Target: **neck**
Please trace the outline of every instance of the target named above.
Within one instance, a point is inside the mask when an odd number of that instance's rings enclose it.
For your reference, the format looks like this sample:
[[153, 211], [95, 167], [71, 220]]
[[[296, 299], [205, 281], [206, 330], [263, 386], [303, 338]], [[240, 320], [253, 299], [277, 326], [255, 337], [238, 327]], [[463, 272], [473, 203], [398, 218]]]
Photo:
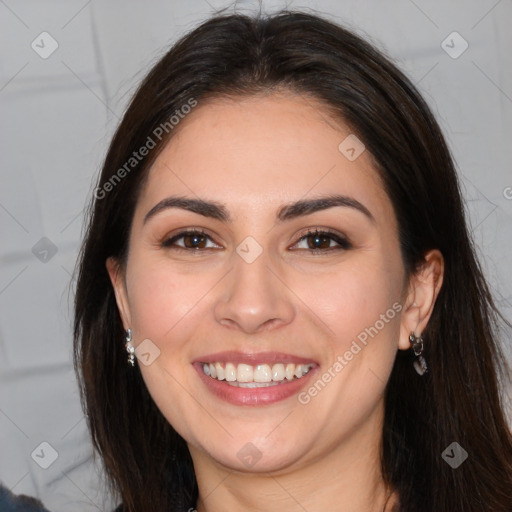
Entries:
[[245, 473], [227, 468], [193, 447], [189, 446], [194, 463], [199, 491], [199, 498], [196, 507], [198, 512], [219, 512], [229, 510], [244, 510], [254, 512], [279, 512], [291, 510], [314, 512], [333, 510], [348, 512], [391, 512], [398, 498], [385, 485], [380, 466], [382, 419], [378, 414], [374, 421], [367, 422], [364, 427], [358, 429], [341, 445], [330, 447], [321, 454], [304, 462], [295, 462], [287, 468], [277, 471]]

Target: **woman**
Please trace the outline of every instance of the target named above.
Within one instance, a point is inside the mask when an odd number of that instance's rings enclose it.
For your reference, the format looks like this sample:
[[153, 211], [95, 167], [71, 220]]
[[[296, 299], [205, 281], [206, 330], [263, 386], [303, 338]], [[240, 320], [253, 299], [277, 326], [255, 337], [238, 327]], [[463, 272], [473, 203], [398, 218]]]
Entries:
[[310, 14], [285, 12], [269, 17], [221, 16], [211, 19], [180, 40], [150, 72], [135, 95], [113, 139], [97, 188], [79, 263], [75, 324], [75, 357], [93, 441], [124, 511], [316, 510], [373, 511], [510, 511], [512, 507], [512, 439], [500, 403], [498, 377], [508, 375], [497, 340], [498, 315], [470, 243], [454, 166], [436, 121], [412, 84], [376, 49], [341, 27]]

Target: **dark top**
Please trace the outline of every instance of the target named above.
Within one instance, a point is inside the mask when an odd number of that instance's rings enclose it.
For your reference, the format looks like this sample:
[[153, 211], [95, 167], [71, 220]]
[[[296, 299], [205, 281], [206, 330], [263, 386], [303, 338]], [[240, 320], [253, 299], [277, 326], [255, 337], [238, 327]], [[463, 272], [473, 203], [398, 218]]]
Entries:
[[49, 512], [43, 505], [42, 503], [34, 498], [23, 495], [15, 495], [1, 484], [0, 485], [0, 512]]
[[[32, 497], [21, 495], [15, 495], [0, 483], [0, 512], [49, 512], [40, 501]], [[123, 512], [122, 504], [113, 512]]]

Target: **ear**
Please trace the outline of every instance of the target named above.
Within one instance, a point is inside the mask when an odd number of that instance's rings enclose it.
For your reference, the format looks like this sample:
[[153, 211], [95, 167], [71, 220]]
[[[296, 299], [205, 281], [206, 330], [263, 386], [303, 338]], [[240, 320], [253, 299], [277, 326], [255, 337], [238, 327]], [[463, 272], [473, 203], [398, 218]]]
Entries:
[[440, 251], [436, 249], [430, 251], [425, 255], [423, 263], [416, 273], [410, 276], [402, 313], [400, 330], [399, 349], [406, 350], [410, 348], [409, 336], [413, 331], [416, 336], [421, 335], [427, 325], [432, 313], [437, 298], [443, 282], [444, 270], [444, 259]]
[[125, 282], [123, 268], [115, 258], [109, 257], [106, 262], [106, 266], [114, 291], [118, 308], [123, 324], [125, 331], [131, 326], [131, 317]]

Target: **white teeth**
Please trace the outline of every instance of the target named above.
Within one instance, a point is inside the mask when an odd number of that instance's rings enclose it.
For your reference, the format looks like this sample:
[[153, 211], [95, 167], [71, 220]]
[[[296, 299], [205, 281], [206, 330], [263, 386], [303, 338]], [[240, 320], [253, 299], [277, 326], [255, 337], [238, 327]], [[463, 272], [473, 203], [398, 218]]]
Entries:
[[270, 366], [266, 364], [262, 364], [257, 366], [254, 371], [254, 379], [253, 377], [254, 382], [265, 383], [271, 382], [272, 381], [271, 374], [271, 370]]
[[295, 376], [298, 378], [302, 377], [306, 372], [304, 372], [305, 368], [305, 366], [303, 365], [297, 365], [295, 371]]
[[225, 380], [232, 385], [242, 387], [264, 387], [264, 385], [272, 385], [287, 381], [301, 378], [309, 372], [314, 364], [300, 364], [296, 365], [292, 363], [277, 363], [271, 366], [267, 364], [259, 364], [254, 367], [248, 364], [241, 363], [237, 365], [228, 362], [224, 365], [219, 362], [214, 363], [203, 363], [203, 370], [205, 374], [220, 381]]
[[284, 364], [278, 363], [279, 364], [274, 364], [272, 367], [272, 380], [275, 381], [280, 381], [284, 380], [285, 376], [285, 373]]
[[239, 364], [237, 368], [236, 375], [236, 379], [239, 383], [244, 382], [253, 382], [253, 370], [252, 366], [245, 364]]
[[225, 370], [225, 377], [226, 381], [231, 382], [236, 381], [237, 372], [235, 367], [233, 363], [226, 363]]
[[221, 364], [219, 363], [215, 363], [215, 368], [217, 376], [216, 378], [221, 381], [225, 379], [225, 371]]
[[261, 383], [255, 382], [249, 382], [245, 383], [241, 382], [229, 382], [229, 385], [236, 387], [245, 388], [257, 388], [273, 386], [278, 385], [278, 383], [276, 382]]

